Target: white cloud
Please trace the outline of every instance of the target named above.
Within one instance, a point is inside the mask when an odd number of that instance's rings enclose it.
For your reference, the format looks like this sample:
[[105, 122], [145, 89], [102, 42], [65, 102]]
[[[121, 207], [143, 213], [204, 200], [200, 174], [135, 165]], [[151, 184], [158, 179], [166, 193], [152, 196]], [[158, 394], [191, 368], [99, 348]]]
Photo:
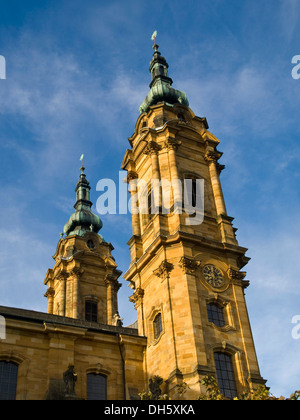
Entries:
[[295, 35], [296, 28], [299, 22], [299, 4], [298, 0], [281, 0], [281, 6], [279, 9], [279, 20], [282, 32], [285, 38], [290, 43]]
[[300, 340], [293, 340], [291, 334], [293, 326], [291, 322], [293, 316], [299, 312], [299, 300], [300, 296], [299, 277], [296, 273], [300, 273], [299, 246], [299, 239], [300, 227], [299, 223], [294, 222], [291, 229], [291, 220], [295, 220], [292, 214], [291, 218], [283, 217], [279, 224], [271, 229], [268, 224], [259, 221], [250, 223], [243, 227], [243, 236], [239, 243], [249, 248], [247, 255], [251, 257], [251, 262], [244, 268], [247, 272], [247, 277], [250, 281], [250, 287], [246, 291], [246, 298], [259, 362], [262, 376], [269, 381], [267, 385], [271, 387], [271, 392], [276, 396], [282, 395], [287, 397], [294, 391], [299, 388], [300, 380], [300, 363], [298, 359]]
[[[15, 118], [17, 124], [24, 124], [28, 132], [29, 139], [17, 138], [2, 141], [15, 151], [26, 165], [32, 169], [32, 180], [39, 189], [44, 189], [47, 182], [52, 182], [59, 178], [71, 168], [74, 161], [74, 154], [79, 156], [83, 151], [92, 155], [100, 139], [105, 153], [116, 144], [126, 144], [123, 128], [130, 111], [133, 122], [138, 115], [138, 108], [142, 100], [140, 94], [142, 88], [132, 76], [126, 75], [120, 66], [114, 68], [109, 75], [109, 81], [94, 67], [85, 65], [84, 58], [67, 52], [45, 48], [44, 39], [38, 41], [33, 33], [28, 31], [14, 44], [10, 58], [10, 70], [0, 98], [0, 112], [4, 122], [7, 117]], [[114, 143], [106, 142], [106, 136], [114, 137]], [[101, 153], [97, 159], [100, 164]]]
[[0, 257], [1, 261], [0, 272], [0, 305], [25, 308], [34, 310], [47, 311], [47, 304], [43, 296], [46, 291], [43, 281], [47, 270], [45, 268], [50, 261], [50, 257], [53, 252], [53, 248], [47, 244], [46, 238], [39, 238], [36, 234], [17, 227], [12, 227], [8, 229], [2, 228], [0, 230], [1, 243], [0, 246]]

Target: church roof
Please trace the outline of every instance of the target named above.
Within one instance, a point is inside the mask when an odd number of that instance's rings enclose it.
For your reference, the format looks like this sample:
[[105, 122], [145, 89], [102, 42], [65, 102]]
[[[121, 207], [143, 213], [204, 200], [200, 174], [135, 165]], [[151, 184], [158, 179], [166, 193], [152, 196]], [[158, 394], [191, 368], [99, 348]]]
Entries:
[[11, 319], [27, 322], [31, 322], [36, 324], [48, 324], [63, 325], [71, 327], [86, 328], [86, 329], [101, 333], [116, 334], [122, 334], [134, 336], [138, 336], [138, 330], [132, 326], [126, 327], [122, 327], [91, 322], [78, 319], [75, 319], [58, 315], [24, 309], [0, 306], [0, 315], [5, 317], [6, 320]]

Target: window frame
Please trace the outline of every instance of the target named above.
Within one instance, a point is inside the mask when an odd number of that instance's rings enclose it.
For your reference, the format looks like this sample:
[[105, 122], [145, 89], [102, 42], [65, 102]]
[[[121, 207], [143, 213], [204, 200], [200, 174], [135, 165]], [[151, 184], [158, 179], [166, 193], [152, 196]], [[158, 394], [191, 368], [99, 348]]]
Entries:
[[[90, 322], [98, 322], [99, 317], [98, 316], [98, 303], [96, 300], [90, 299], [86, 299], [84, 308], [85, 310], [85, 318], [84, 316], [85, 321]], [[89, 311], [87, 311], [87, 305], [90, 305], [90, 307]]]
[[[215, 326], [219, 328], [224, 328], [228, 323], [225, 316], [225, 310], [224, 306], [219, 304], [218, 302], [212, 301], [208, 301], [206, 305], [208, 320], [211, 323]], [[217, 310], [210, 309], [213, 307], [217, 309]], [[222, 321], [222, 325], [218, 322]]]
[[[10, 361], [0, 360], [0, 400], [16, 400], [17, 394], [17, 390], [19, 371], [19, 366], [16, 362]], [[10, 368], [8, 372], [6, 372], [1, 368], [3, 367], [8, 367]], [[7, 392], [4, 392], [3, 389], [6, 384], [7, 386]], [[6, 380], [5, 376], [9, 376]], [[12, 367], [14, 370], [14, 372], [12, 372]]]
[[[100, 401], [100, 400], [104, 401], [107, 400], [108, 390], [108, 385], [107, 387], [108, 379], [106, 374], [95, 372], [91, 371], [93, 372], [87, 372], [86, 377], [86, 399], [89, 400], [95, 400]], [[93, 395], [97, 394], [95, 393], [97, 392], [91, 393], [91, 391], [89, 396], [89, 378], [97, 378], [95, 377], [105, 379], [104, 388], [104, 398], [96, 398], [91, 396], [91, 394]], [[90, 382], [90, 386], [96, 386], [96, 384], [91, 384]]]
[[226, 398], [231, 399], [237, 397], [237, 383], [233, 355], [227, 352], [215, 350], [213, 356], [214, 354], [214, 361], [216, 372], [216, 376], [218, 384], [220, 391]]
[[87, 245], [89, 249], [89, 250], [93, 251], [95, 248], [95, 244], [93, 240], [92, 239], [88, 239], [87, 241]]
[[[158, 340], [160, 337], [163, 331], [163, 327], [162, 316], [161, 312], [160, 312], [156, 314], [153, 320], [153, 334], [154, 340]], [[159, 322], [156, 320], [159, 319]]]

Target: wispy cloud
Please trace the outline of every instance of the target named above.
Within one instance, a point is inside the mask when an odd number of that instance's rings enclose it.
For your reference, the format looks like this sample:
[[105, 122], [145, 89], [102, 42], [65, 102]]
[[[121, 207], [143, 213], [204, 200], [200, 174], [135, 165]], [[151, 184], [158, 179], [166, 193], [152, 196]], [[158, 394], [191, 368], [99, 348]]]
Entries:
[[250, 248], [247, 255], [251, 257], [251, 262], [244, 268], [247, 272], [247, 277], [250, 281], [250, 287], [246, 291], [246, 297], [258, 358], [262, 369], [261, 373], [268, 381], [267, 385], [271, 387], [271, 392], [276, 396], [284, 395], [286, 397], [299, 387], [300, 377], [299, 373], [300, 365], [297, 355], [300, 342], [293, 339], [291, 335], [293, 325], [291, 323], [292, 317], [299, 313], [299, 301], [300, 293], [298, 285], [299, 277], [296, 273], [300, 272], [300, 262], [298, 257], [300, 226], [298, 222], [291, 224], [291, 220], [295, 220], [291, 215], [291, 219], [283, 216], [272, 229], [262, 220], [255, 223], [249, 221], [242, 228], [240, 243]]
[[[0, 228], [0, 233], [1, 240], [0, 249], [0, 257], [1, 261], [0, 272], [0, 305], [25, 308], [47, 312], [47, 303], [42, 297], [46, 290], [43, 282], [46, 272], [45, 268], [50, 263], [50, 257], [53, 253], [53, 247], [47, 243], [46, 238], [39, 238], [36, 233], [25, 230], [24, 227], [11, 226], [9, 229]], [[13, 281], [14, 286], [10, 285]]]
[[281, 0], [281, 6], [279, 9], [279, 21], [282, 33], [288, 42], [291, 42], [295, 35], [295, 32], [299, 23], [299, 10], [300, 12], [299, 3], [297, 0]]
[[[8, 147], [12, 148], [29, 167], [36, 169], [32, 173], [32, 180], [41, 188], [45, 188], [45, 182], [61, 178], [61, 173], [69, 168], [74, 161], [74, 154], [80, 156], [83, 150], [92, 151], [99, 141], [99, 136], [114, 136], [115, 142], [124, 144], [123, 131], [124, 118], [119, 118], [122, 112], [128, 116], [130, 111], [134, 121], [140, 103], [139, 86], [133, 78], [125, 75], [121, 67], [110, 73], [110, 82], [97, 73], [96, 68], [84, 66], [83, 58], [68, 52], [45, 50], [43, 42], [38, 43], [34, 34], [26, 33], [26, 53], [22, 47], [25, 41], [21, 38], [15, 45], [9, 58], [10, 66], [9, 74], [0, 98], [0, 112], [3, 124], [6, 118], [15, 118], [18, 125], [22, 121], [27, 126], [29, 138], [25, 141], [23, 137], [11, 139]], [[103, 156], [113, 144], [107, 143]], [[105, 137], [100, 140], [105, 145]], [[97, 161], [101, 163], [101, 153]]]

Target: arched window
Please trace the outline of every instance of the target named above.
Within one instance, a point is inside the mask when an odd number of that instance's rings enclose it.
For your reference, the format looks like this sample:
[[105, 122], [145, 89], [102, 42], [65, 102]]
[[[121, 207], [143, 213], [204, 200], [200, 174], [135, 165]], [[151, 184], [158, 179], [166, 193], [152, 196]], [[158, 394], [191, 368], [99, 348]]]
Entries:
[[0, 400], [15, 400], [16, 398], [17, 381], [18, 373], [18, 365], [10, 362], [0, 361]]
[[180, 113], [177, 115], [178, 119], [180, 119], [181, 121], [185, 121], [184, 114]]
[[159, 314], [157, 314], [153, 322], [154, 332], [154, 339], [158, 339], [161, 334], [163, 329], [162, 326], [162, 317], [160, 312]]
[[209, 322], [215, 323], [214, 324], [218, 327], [223, 327], [225, 326], [225, 322], [223, 310], [220, 306], [214, 303], [209, 303], [207, 306], [207, 310]]
[[106, 400], [107, 398], [107, 380], [106, 376], [100, 374], [92, 373], [88, 373], [87, 376], [87, 400]]
[[236, 385], [231, 355], [221, 352], [215, 352], [214, 355], [218, 383], [221, 393], [226, 397], [232, 399], [237, 396]]
[[165, 75], [164, 67], [163, 66], [159, 66], [159, 74], [161, 75]]
[[98, 322], [98, 306], [97, 302], [90, 300], [86, 300], [85, 303], [85, 320], [91, 322]]
[[90, 250], [93, 250], [95, 247], [94, 243], [90, 238], [87, 242], [87, 245]]

